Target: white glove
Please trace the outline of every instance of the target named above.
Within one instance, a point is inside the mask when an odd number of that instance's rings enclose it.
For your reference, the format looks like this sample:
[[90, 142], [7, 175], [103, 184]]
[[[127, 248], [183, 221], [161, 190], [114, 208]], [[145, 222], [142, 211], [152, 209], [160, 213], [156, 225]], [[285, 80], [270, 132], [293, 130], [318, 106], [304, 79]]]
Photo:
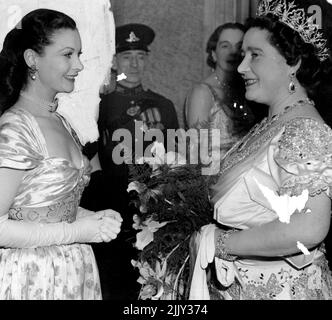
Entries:
[[[108, 210], [102, 210], [95, 213], [98, 214], [102, 214], [103, 216], [104, 223], [100, 226], [100, 235], [102, 239], [102, 241], [107, 242], [111, 241], [111, 240], [115, 239], [120, 231], [120, 228], [123, 220], [121, 216], [118, 212], [111, 209], [106, 209]], [[95, 241], [98, 242], [102, 242], [100, 241]]]
[[208, 289], [207, 284], [206, 273], [206, 269], [209, 263], [211, 263], [214, 259], [215, 248], [214, 243], [214, 232], [216, 228], [215, 224], [210, 224], [202, 227], [200, 231], [196, 236], [195, 242], [199, 245], [198, 251], [191, 283], [189, 298], [189, 300], [209, 300], [210, 298]]
[[24, 221], [9, 220], [7, 215], [0, 217], [0, 247], [19, 248], [31, 248], [45, 246], [70, 244], [75, 243], [109, 242], [111, 240], [116, 238], [120, 230], [122, 220], [119, 214], [112, 210], [104, 210], [81, 217], [72, 223], [63, 222], [46, 224], [26, 222]]

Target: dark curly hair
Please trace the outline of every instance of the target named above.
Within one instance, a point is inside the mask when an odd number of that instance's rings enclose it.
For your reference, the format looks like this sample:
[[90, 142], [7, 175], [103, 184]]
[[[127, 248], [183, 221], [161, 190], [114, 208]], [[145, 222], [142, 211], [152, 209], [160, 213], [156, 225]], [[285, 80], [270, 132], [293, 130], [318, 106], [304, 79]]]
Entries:
[[269, 31], [268, 39], [271, 45], [275, 47], [281, 55], [285, 58], [288, 65], [293, 66], [297, 64], [301, 59], [301, 64], [297, 72], [296, 76], [299, 82], [305, 89], [310, 99], [314, 99], [316, 93], [322, 82], [328, 80], [331, 74], [331, 57], [330, 57], [322, 62], [317, 57], [315, 48], [312, 44], [304, 42], [299, 33], [283, 23], [279, 21], [277, 17], [271, 14], [247, 20], [246, 26], [247, 30], [251, 28], [257, 28]]
[[24, 59], [24, 52], [28, 49], [32, 49], [40, 55], [44, 54], [44, 48], [52, 43], [52, 38], [55, 32], [60, 29], [76, 29], [76, 24], [74, 20], [62, 12], [46, 9], [37, 9], [25, 15], [15, 28], [10, 31], [5, 38], [2, 51], [0, 53], [0, 114], [15, 104], [22, 89], [27, 84], [29, 68]]
[[216, 28], [214, 32], [211, 35], [207, 43], [206, 50], [207, 54], [208, 54], [207, 58], [207, 62], [208, 66], [214, 69], [215, 69], [216, 65], [216, 63], [213, 58], [212, 53], [212, 52], [216, 50], [217, 44], [220, 36], [223, 31], [227, 29], [233, 29], [242, 31], [243, 33], [247, 30], [246, 29], [244, 25], [240, 23], [226, 23]]

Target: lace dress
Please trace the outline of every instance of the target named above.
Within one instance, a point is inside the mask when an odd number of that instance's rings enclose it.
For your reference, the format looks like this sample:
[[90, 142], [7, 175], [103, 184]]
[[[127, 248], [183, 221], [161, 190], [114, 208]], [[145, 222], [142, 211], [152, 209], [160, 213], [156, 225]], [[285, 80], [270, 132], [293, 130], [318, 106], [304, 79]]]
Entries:
[[[246, 141], [251, 137], [251, 132], [231, 150], [224, 160], [221, 170], [221, 175], [218, 182], [212, 189], [215, 219], [220, 223], [227, 226], [240, 229], [247, 229], [267, 223], [279, 218], [270, 203], [260, 190], [259, 184], [264, 185], [282, 195], [292, 196], [301, 194], [303, 190], [308, 190], [311, 196], [324, 192], [331, 198], [332, 175], [331, 170], [332, 164], [331, 159], [332, 149], [331, 144], [332, 130], [306, 107], [300, 106], [292, 111], [291, 116], [278, 120], [265, 128], [264, 120], [252, 133], [259, 132], [255, 141], [247, 145]], [[283, 257], [248, 259], [240, 258], [233, 263], [215, 258], [220, 283], [212, 287], [210, 295], [224, 299], [264, 299], [268, 300], [283, 299], [309, 300], [314, 299], [332, 299], [332, 278], [325, 255], [324, 246], [322, 245], [310, 251], [310, 255], [299, 254]]]
[[[89, 161], [82, 156], [81, 166], [78, 170], [66, 159], [49, 156], [44, 137], [36, 120], [31, 114], [23, 109], [13, 107], [2, 115], [0, 119], [0, 167], [12, 168], [25, 171], [24, 177], [8, 213], [9, 219], [34, 223], [54, 223], [64, 221], [71, 222], [75, 221], [82, 192], [89, 181]], [[0, 248], [0, 299], [28, 300], [41, 299], [101, 299], [101, 294], [98, 271], [94, 255], [90, 245], [82, 244], [65, 245], [29, 248]], [[76, 138], [67, 122], [60, 117], [68, 131]]]

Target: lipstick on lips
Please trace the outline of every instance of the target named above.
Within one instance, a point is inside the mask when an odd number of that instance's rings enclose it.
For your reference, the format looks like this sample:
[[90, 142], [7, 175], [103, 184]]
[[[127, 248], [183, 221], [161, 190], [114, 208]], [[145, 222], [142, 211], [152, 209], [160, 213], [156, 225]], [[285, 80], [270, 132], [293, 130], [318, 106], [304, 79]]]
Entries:
[[75, 81], [76, 76], [77, 78], [77, 73], [76, 75], [69, 75], [65, 76], [66, 79], [70, 81]]

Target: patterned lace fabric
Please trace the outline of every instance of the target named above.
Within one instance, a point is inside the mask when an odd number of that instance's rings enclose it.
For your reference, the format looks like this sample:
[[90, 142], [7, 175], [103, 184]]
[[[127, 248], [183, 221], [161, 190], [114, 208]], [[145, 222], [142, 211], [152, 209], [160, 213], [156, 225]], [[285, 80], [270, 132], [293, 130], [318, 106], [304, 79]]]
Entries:
[[[13, 107], [0, 117], [0, 167], [12, 168], [25, 171], [24, 177], [8, 214], [10, 219], [39, 223], [53, 223], [62, 221], [73, 222], [76, 218], [80, 198], [84, 188], [88, 184], [90, 168], [88, 160], [82, 156], [81, 165], [78, 169], [66, 159], [49, 157], [44, 136], [35, 118], [26, 110]], [[66, 245], [31, 248], [8, 248], [0, 249], [0, 299], [101, 299], [101, 294], [98, 270], [91, 246], [83, 244]], [[67, 122], [60, 117], [69, 133], [75, 138], [71, 129]]]
[[269, 266], [257, 267], [238, 265], [238, 270], [244, 285], [243, 287], [237, 280], [228, 288], [221, 286], [215, 279], [211, 282], [209, 290], [213, 299], [230, 300], [330, 300], [332, 296], [332, 275], [326, 259], [322, 256], [314, 261], [309, 267], [299, 270], [293, 268], [285, 263], [281, 264], [280, 262]]
[[279, 149], [276, 153], [275, 157], [275, 161], [289, 173], [281, 175], [282, 185], [280, 189], [281, 194], [297, 195], [301, 194], [304, 189], [308, 189], [311, 196], [315, 195], [328, 190], [332, 183], [332, 130], [326, 124], [322, 124], [313, 119], [293, 119], [288, 123], [282, 136], [279, 142]]

